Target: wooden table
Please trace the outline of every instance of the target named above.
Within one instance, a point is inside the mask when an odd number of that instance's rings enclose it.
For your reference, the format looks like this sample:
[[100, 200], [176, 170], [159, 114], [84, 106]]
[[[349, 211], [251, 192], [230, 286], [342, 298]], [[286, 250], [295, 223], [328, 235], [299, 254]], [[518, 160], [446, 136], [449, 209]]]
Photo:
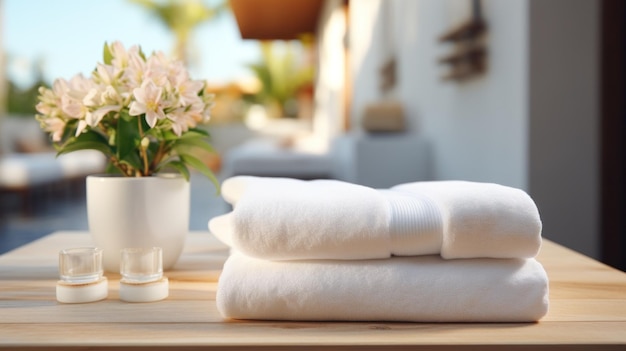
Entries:
[[65, 248], [92, 245], [89, 234], [74, 232], [58, 232], [0, 256], [0, 348], [31, 350], [42, 349], [77, 350], [130, 349], [142, 348], [151, 350], [242, 349], [284, 350], [288, 349], [317, 350], [322, 348], [371, 350], [380, 349], [457, 349], [484, 350], [557, 349], [626, 350], [626, 274], [549, 241], [545, 242], [539, 257], [550, 277], [551, 302], [549, 314], [538, 323], [463, 324], [387, 323], [319, 323], [223, 320], [216, 309], [215, 300], [217, 280], [228, 250], [208, 233], [196, 232], [189, 235], [185, 251], [175, 269], [166, 273], [170, 280], [170, 298], [160, 302], [137, 304], [121, 302], [118, 298], [119, 276], [109, 274], [109, 298], [100, 302], [74, 305], [57, 303], [55, 299], [55, 284], [58, 278], [58, 250]]

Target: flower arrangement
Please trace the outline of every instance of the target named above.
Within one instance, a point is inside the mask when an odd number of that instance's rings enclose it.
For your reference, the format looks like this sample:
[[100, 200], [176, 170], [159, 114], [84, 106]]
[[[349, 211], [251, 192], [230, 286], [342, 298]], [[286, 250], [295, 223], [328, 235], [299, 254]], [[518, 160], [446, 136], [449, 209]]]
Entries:
[[174, 169], [189, 180], [189, 167], [193, 167], [212, 180], [217, 188], [217, 180], [212, 172], [195, 154], [201, 150], [212, 152], [212, 148], [208, 141], [209, 134], [197, 125], [208, 123], [214, 95], [206, 93], [204, 81], [192, 80], [182, 62], [168, 59], [162, 52], [156, 52], [147, 58], [137, 45], [127, 49], [119, 42], [104, 45], [103, 62], [98, 64], [88, 79], [79, 73], [68, 81], [61, 79], [55, 80], [51, 89], [39, 87], [39, 102], [36, 106], [41, 127], [50, 134], [59, 155], [83, 149], [95, 149], [105, 154], [109, 161], [108, 172], [131, 177], [150, 176], [166, 169]]

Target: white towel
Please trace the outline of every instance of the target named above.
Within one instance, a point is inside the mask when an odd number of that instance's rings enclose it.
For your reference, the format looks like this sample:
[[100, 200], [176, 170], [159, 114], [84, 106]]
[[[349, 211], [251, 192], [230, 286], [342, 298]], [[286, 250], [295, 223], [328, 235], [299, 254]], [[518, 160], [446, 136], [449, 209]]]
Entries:
[[254, 259], [236, 252], [227, 260], [219, 280], [216, 300], [218, 309], [223, 317], [236, 319], [377, 321], [446, 322], [530, 322], [538, 320], [548, 312], [548, 280], [543, 267], [534, 259], [472, 259], [444, 260], [438, 256], [396, 257], [390, 259], [357, 261], [331, 260], [278, 262]]
[[502, 258], [517, 257], [522, 258], [533, 257], [537, 254], [541, 244], [541, 235], [542, 225], [537, 207], [531, 197], [522, 190], [497, 184], [460, 181], [434, 181], [402, 184], [391, 188], [393, 190], [433, 199], [441, 211], [444, 225], [441, 252], [441, 256], [448, 259], [461, 258], [486, 257]]
[[526, 258], [535, 256], [541, 244], [541, 223], [536, 206], [530, 197], [521, 190], [495, 184], [462, 182], [430, 182], [401, 185], [389, 190], [379, 190], [335, 180], [302, 181], [293, 179], [238, 176], [226, 180], [222, 187], [223, 197], [235, 207], [232, 212], [212, 219], [209, 223], [210, 231], [227, 244], [252, 257], [274, 260], [315, 259], [374, 259], [401, 256], [440, 254], [445, 258], [487, 257], [498, 258]]

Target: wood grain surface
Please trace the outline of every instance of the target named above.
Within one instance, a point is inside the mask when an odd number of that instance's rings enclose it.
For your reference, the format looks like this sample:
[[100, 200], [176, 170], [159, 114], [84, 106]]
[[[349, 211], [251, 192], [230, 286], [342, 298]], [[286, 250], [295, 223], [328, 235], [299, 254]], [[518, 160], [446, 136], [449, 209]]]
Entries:
[[26, 350], [105, 350], [112, 349], [189, 350], [211, 349], [218, 350], [250, 349], [259, 350], [315, 350], [324, 349], [385, 350], [391, 349], [406, 350], [436, 349], [497, 350], [505, 349], [626, 350], [626, 274], [554, 243], [546, 240], [538, 258], [547, 271], [550, 281], [550, 312], [539, 323], [461, 323], [457, 324], [399, 323], [368, 323], [243, 321], [223, 320], [216, 309], [215, 297], [220, 270], [229, 250], [208, 233], [194, 232], [189, 234], [183, 255], [173, 270], [165, 272], [170, 281], [170, 296], [167, 300], [151, 303], [126, 303], [119, 300], [119, 275], [106, 273], [109, 280], [109, 297], [104, 301], [82, 304], [61, 304], [55, 300], [55, 285], [58, 278], [58, 251], [65, 248], [92, 245], [90, 236], [83, 232], [57, 232], [0, 256], [0, 348]]

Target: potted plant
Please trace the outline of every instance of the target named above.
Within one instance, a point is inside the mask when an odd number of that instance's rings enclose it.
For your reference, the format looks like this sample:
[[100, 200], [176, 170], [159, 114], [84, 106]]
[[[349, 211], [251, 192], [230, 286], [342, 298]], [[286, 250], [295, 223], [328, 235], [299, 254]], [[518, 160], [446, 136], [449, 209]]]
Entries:
[[212, 152], [207, 132], [197, 126], [209, 122], [214, 95], [206, 93], [204, 81], [191, 80], [183, 62], [169, 59], [161, 51], [146, 56], [137, 45], [127, 49], [119, 42], [104, 45], [103, 62], [98, 64], [89, 78], [79, 74], [69, 80], [57, 79], [51, 88], [40, 87], [39, 102], [36, 107], [41, 127], [50, 134], [59, 155], [83, 149], [96, 149], [108, 158], [107, 175], [87, 177], [87, 199], [89, 228], [96, 244], [104, 250], [104, 266], [109, 271], [119, 271], [119, 251], [125, 247], [159, 246], [163, 248], [163, 262], [166, 269], [173, 265], [181, 253], [189, 223], [189, 167], [194, 168], [218, 185], [216, 178], [212, 172], [197, 156], [197, 152]]

